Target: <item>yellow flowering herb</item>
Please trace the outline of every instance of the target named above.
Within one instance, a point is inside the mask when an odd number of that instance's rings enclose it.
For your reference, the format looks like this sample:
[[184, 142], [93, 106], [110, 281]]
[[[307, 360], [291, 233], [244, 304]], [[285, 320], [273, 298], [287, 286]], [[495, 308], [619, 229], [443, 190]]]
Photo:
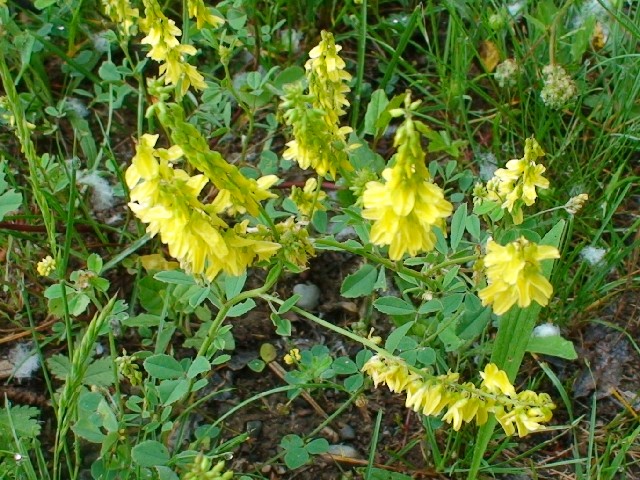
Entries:
[[444, 191], [432, 182], [425, 164], [425, 154], [421, 145], [421, 136], [417, 128], [428, 128], [419, 122], [413, 120], [411, 111], [416, 108], [419, 102], [411, 103], [410, 94], [406, 95], [404, 111], [405, 120], [395, 133], [394, 146], [398, 148], [393, 167], [385, 169], [382, 174], [385, 183], [374, 181], [367, 183], [363, 196], [363, 218], [374, 221], [370, 237], [373, 243], [379, 245], [389, 245], [389, 259], [398, 260], [407, 252], [414, 255], [421, 251], [429, 251], [434, 248], [436, 239], [433, 229], [434, 225], [444, 228], [444, 220], [452, 214], [453, 207], [444, 197]]
[[332, 33], [321, 31], [322, 41], [308, 53], [310, 57], [305, 66], [308, 85], [308, 94], [304, 90], [304, 86], [300, 83], [287, 86], [282, 101], [281, 108], [285, 110], [284, 117], [286, 124], [292, 126], [294, 139], [286, 144], [287, 148], [283, 154], [284, 159], [296, 160], [303, 169], [314, 168], [321, 177], [329, 173], [334, 180], [338, 171], [344, 172], [353, 170], [347, 155], [348, 151], [357, 147], [357, 145], [347, 146], [346, 137], [353, 130], [349, 127], [340, 127], [340, 117], [346, 113], [344, 108], [350, 105], [345, 95], [350, 91], [347, 83], [352, 77], [345, 69], [345, 63], [337, 53], [342, 49], [335, 42]]
[[336, 45], [332, 32], [321, 31], [321, 42], [308, 53], [310, 58], [305, 65], [309, 87], [309, 92], [313, 99], [314, 107], [321, 109], [326, 116], [326, 122], [330, 127], [338, 124], [340, 116], [346, 113], [344, 108], [350, 105], [345, 95], [350, 89], [347, 84], [353, 78], [345, 69], [345, 62], [338, 54], [343, 47]]
[[183, 96], [188, 90], [190, 86], [200, 90], [207, 88], [203, 77], [194, 66], [189, 64], [184, 57], [195, 55], [196, 49], [191, 45], [182, 45], [178, 39], [183, 33], [175, 24], [175, 22], [164, 15], [160, 6], [156, 0], [143, 0], [145, 8], [145, 18], [139, 21], [140, 28], [147, 34], [140, 43], [151, 45], [151, 49], [147, 56], [160, 63], [159, 72], [165, 83], [176, 86], [180, 83], [180, 92]]
[[215, 203], [215, 209], [229, 213], [229, 209], [239, 213], [247, 212], [256, 217], [259, 213], [259, 202], [266, 199], [276, 197], [267, 190], [278, 178], [274, 176], [268, 176], [258, 181], [245, 177], [236, 166], [227, 162], [219, 152], [210, 149], [207, 141], [195, 126], [185, 120], [182, 107], [176, 104], [165, 104], [159, 101], [154, 107], [161, 124], [170, 131], [172, 142], [181, 148], [184, 156], [190, 164], [204, 174], [219, 190], [220, 200]]
[[509, 211], [515, 224], [521, 224], [523, 220], [522, 206], [533, 206], [537, 197], [536, 188], [545, 189], [549, 187], [549, 181], [542, 175], [546, 170], [544, 166], [536, 163], [537, 159], [545, 155], [543, 150], [535, 139], [532, 137], [525, 140], [524, 158], [507, 161], [506, 168], [497, 169], [493, 177], [487, 184], [487, 198], [501, 203], [503, 208]]
[[309, 232], [304, 222], [295, 223], [295, 218], [292, 216], [286, 220], [275, 225], [275, 232], [278, 238], [274, 238], [274, 232], [263, 225], [258, 225], [258, 234], [257, 238], [267, 241], [271, 241], [279, 243], [281, 247], [279, 251], [279, 255], [288, 265], [291, 270], [296, 271], [307, 268], [307, 264], [310, 258], [315, 255], [315, 249], [309, 237]]
[[326, 209], [322, 202], [326, 199], [327, 195], [325, 192], [318, 188], [318, 181], [314, 178], [309, 178], [305, 183], [304, 188], [293, 186], [290, 197], [289, 197], [296, 205], [300, 214], [306, 217], [310, 217], [314, 211], [325, 211]]
[[133, 7], [129, 0], [102, 0], [102, 4], [106, 15], [117, 25], [118, 30], [123, 37], [128, 37], [137, 33], [137, 27], [139, 19], [139, 10]]
[[424, 415], [435, 416], [443, 413], [442, 420], [450, 424], [457, 432], [464, 423], [475, 421], [477, 425], [482, 425], [488, 420], [489, 414], [493, 413], [507, 435], [513, 435], [517, 429], [520, 438], [543, 427], [541, 423], [550, 421], [555, 406], [547, 394], [538, 394], [532, 391], [525, 391], [518, 393], [508, 379], [506, 373], [493, 364], [487, 364], [480, 374], [483, 380], [479, 388], [471, 382], [461, 384], [457, 373], [435, 376], [409, 368], [403, 360], [396, 357], [381, 357], [375, 354], [361, 369], [372, 378], [376, 387], [380, 384], [385, 384], [393, 392], [406, 394], [406, 407]]
[[541, 272], [540, 260], [559, 258], [559, 252], [555, 247], [539, 245], [522, 238], [505, 246], [500, 245], [491, 239], [487, 244], [487, 253], [483, 260], [486, 271], [488, 286], [478, 293], [483, 305], [491, 305], [496, 314], [501, 315], [505, 313], [515, 304], [522, 308], [529, 306], [534, 301], [545, 307], [553, 292], [552, 286]]
[[38, 262], [37, 266], [37, 270], [38, 274], [44, 277], [51, 275], [55, 271], [56, 267], [56, 261], [49, 255]]
[[192, 18], [196, 20], [196, 28], [199, 30], [203, 28], [207, 24], [214, 28], [216, 28], [224, 24], [224, 19], [212, 14], [206, 6], [203, 0], [187, 0], [187, 4], [189, 15]]
[[202, 275], [209, 280], [214, 279], [221, 270], [235, 276], [239, 275], [252, 263], [268, 258], [278, 250], [279, 244], [252, 237], [247, 231], [247, 222], [240, 223], [231, 228], [219, 217], [220, 210], [215, 204], [203, 205], [198, 198], [201, 191], [208, 182], [204, 175], [189, 176], [185, 171], [173, 167], [173, 163], [181, 157], [184, 151], [176, 145], [168, 149], [156, 149], [155, 144], [159, 136], [146, 134], [141, 138], [131, 165], [124, 176], [131, 191], [129, 207], [140, 220], [147, 224], [147, 232], [152, 235], [159, 234], [162, 242], [168, 245], [170, 254], [179, 261], [182, 268], [189, 272]]

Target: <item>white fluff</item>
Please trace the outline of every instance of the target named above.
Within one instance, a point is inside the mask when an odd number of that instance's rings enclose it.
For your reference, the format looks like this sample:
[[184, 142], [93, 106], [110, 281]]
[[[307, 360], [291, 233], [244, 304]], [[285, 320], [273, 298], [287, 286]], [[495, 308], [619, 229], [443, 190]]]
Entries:
[[599, 265], [599, 264], [603, 263], [604, 256], [608, 252], [604, 249], [590, 246], [586, 246], [580, 253], [580, 256], [588, 263], [593, 266]]
[[38, 370], [40, 366], [40, 361], [38, 355], [33, 352], [29, 343], [19, 343], [8, 353], [8, 358], [13, 367], [13, 377], [20, 380], [31, 378], [34, 372]]
[[549, 323], [543, 324], [535, 327], [532, 333], [532, 337], [543, 337], [560, 336], [560, 328], [554, 324]]
[[87, 172], [89, 173], [78, 172], [76, 180], [76, 184], [85, 185], [93, 189], [91, 198], [94, 211], [103, 211], [112, 208], [115, 204], [115, 196], [113, 187], [105, 179], [95, 172]]

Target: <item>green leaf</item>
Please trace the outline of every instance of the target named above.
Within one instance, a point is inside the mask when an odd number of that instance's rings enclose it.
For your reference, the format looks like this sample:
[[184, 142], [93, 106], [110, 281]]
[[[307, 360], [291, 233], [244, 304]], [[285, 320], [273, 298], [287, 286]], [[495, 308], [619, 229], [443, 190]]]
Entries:
[[143, 365], [148, 374], [154, 377], [162, 380], [165, 379], [174, 379], [183, 375], [184, 371], [180, 363], [172, 356], [165, 354], [157, 354], [149, 357], [144, 361]]
[[346, 378], [343, 383], [345, 388], [348, 392], [352, 393], [356, 391], [362, 387], [364, 383], [364, 375], [358, 373]]
[[401, 326], [396, 329], [389, 335], [385, 344], [385, 349], [393, 354], [402, 340], [415, 323], [416, 322], [412, 321]]
[[289, 434], [284, 436], [281, 440], [280, 445], [281, 448], [288, 450], [295, 448], [300, 448], [304, 446], [304, 442], [301, 437], [295, 434]]
[[471, 214], [466, 217], [465, 223], [465, 227], [474, 240], [479, 241], [481, 237], [480, 220], [478, 216], [474, 214]]
[[351, 374], [358, 372], [358, 368], [355, 363], [348, 357], [345, 356], [337, 358], [333, 363], [332, 366], [336, 374], [346, 375]]
[[131, 451], [131, 457], [134, 463], [142, 467], [166, 466], [170, 458], [169, 450], [164, 445], [157, 441], [153, 440], [146, 440], [133, 447]]
[[370, 264], [364, 264], [359, 270], [345, 278], [341, 288], [341, 295], [346, 298], [354, 298], [371, 294], [374, 290], [378, 274], [376, 268]]
[[192, 379], [198, 375], [202, 373], [207, 372], [211, 370], [211, 366], [209, 362], [205, 357], [201, 356], [197, 356], [193, 362], [190, 366], [187, 372], [187, 378]]
[[376, 135], [377, 130], [380, 128], [377, 124], [379, 119], [389, 103], [385, 90], [379, 89], [372, 93], [371, 98], [366, 110], [364, 122], [364, 127], [362, 133], [364, 135]]
[[290, 336], [292, 327], [290, 321], [274, 313], [272, 313], [270, 317], [272, 321], [276, 327], [276, 334], [283, 336]]
[[224, 278], [224, 285], [225, 295], [228, 301], [229, 300], [241, 293], [243, 289], [247, 279], [247, 273], [246, 271], [239, 276], [232, 276], [226, 275]]
[[59, 380], [65, 381], [70, 371], [70, 362], [68, 357], [62, 354], [56, 354], [49, 357], [46, 361], [47, 365], [52, 375]]
[[266, 364], [263, 360], [259, 359], [254, 359], [250, 361], [249, 361], [247, 365], [249, 369], [257, 373], [261, 372], [265, 369], [266, 365]]
[[451, 250], [456, 251], [465, 231], [465, 226], [467, 211], [467, 207], [466, 203], [462, 203], [458, 208], [454, 214], [451, 221], [450, 240]]
[[189, 380], [185, 379], [180, 379], [176, 380], [163, 380], [157, 388], [158, 393], [161, 403], [166, 406], [170, 405], [180, 400], [188, 393], [190, 384]]
[[277, 312], [279, 314], [283, 314], [289, 311], [297, 302], [301, 297], [302, 296], [298, 294], [294, 294], [294, 295], [285, 301], [279, 308]]
[[96, 360], [89, 364], [86, 370], [84, 377], [82, 381], [84, 385], [93, 386], [108, 387], [114, 384], [114, 373], [112, 369], [112, 361], [110, 357], [104, 357]]
[[15, 189], [11, 189], [1, 195], [0, 196], [0, 220], [2, 220], [6, 214], [13, 211], [18, 210], [21, 205], [22, 199], [22, 195], [14, 190]]
[[318, 454], [326, 453], [329, 448], [329, 443], [326, 439], [322, 438], [318, 438], [313, 440], [306, 445], [306, 450], [311, 454], [317, 455]]
[[41, 429], [40, 424], [37, 419], [40, 413], [39, 408], [20, 405], [7, 406], [0, 411], [0, 437], [7, 441], [2, 445], [13, 445], [14, 439], [13, 434], [14, 430], [18, 439], [25, 440], [37, 437], [40, 433]]
[[374, 467], [370, 469], [370, 475], [367, 480], [412, 480], [414, 477], [400, 473]]
[[433, 299], [424, 303], [419, 307], [418, 312], [420, 314], [424, 314], [442, 311], [443, 307], [442, 303], [437, 299]]
[[108, 61], [103, 62], [98, 71], [98, 74], [101, 79], [110, 82], [118, 82], [122, 79], [120, 73], [118, 70], [116, 65], [112, 62], [107, 60]]
[[277, 356], [276, 349], [273, 344], [269, 343], [263, 343], [260, 347], [260, 352], [259, 350], [260, 357], [264, 362], [269, 363], [275, 360]]
[[536, 353], [553, 356], [569, 360], [574, 360], [578, 358], [576, 351], [572, 342], [558, 335], [542, 337], [531, 337], [528, 342], [526, 349], [527, 352]]
[[310, 456], [306, 449], [302, 448], [294, 448], [287, 451], [284, 457], [284, 461], [288, 468], [292, 470], [300, 467], [306, 464], [310, 460]]
[[253, 309], [256, 305], [255, 301], [251, 298], [246, 300], [233, 306], [227, 313], [227, 317], [233, 318], [241, 316]]
[[48, 7], [55, 4], [58, 0], [36, 0], [33, 5], [40, 10], [43, 10]]
[[164, 271], [156, 273], [153, 278], [164, 283], [182, 285], [196, 285], [195, 281], [193, 277], [179, 270], [173, 270], [169, 271]]
[[422, 347], [417, 350], [417, 360], [421, 362], [424, 366], [434, 364], [436, 360], [436, 353], [434, 349], [430, 347]]
[[404, 315], [413, 314], [417, 311], [414, 306], [401, 298], [390, 296], [385, 296], [377, 299], [374, 303], [374, 307], [381, 312], [390, 315]]

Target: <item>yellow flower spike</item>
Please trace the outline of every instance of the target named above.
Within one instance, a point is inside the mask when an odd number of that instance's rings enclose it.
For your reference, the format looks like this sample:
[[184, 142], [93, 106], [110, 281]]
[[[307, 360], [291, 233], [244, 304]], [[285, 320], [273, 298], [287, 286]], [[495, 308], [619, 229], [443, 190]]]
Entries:
[[493, 177], [487, 184], [486, 199], [502, 202], [502, 208], [507, 209], [511, 215], [515, 224], [520, 224], [523, 220], [522, 206], [532, 206], [537, 198], [536, 188], [545, 189], [549, 187], [549, 181], [542, 175], [546, 170], [544, 166], [536, 163], [537, 159], [546, 155], [534, 137], [525, 140], [525, 149], [523, 158], [508, 161], [505, 168], [497, 169]]
[[453, 206], [445, 199], [443, 190], [432, 182], [424, 162], [426, 154], [422, 149], [420, 135], [411, 116], [411, 102], [409, 93], [405, 100], [405, 121], [397, 130], [394, 143], [398, 150], [393, 167], [385, 169], [382, 174], [385, 183], [374, 181], [367, 183], [362, 198], [363, 208], [362, 217], [374, 221], [371, 229], [370, 240], [377, 245], [389, 245], [389, 259], [398, 260], [406, 253], [414, 255], [421, 251], [429, 251], [434, 249], [436, 238], [432, 230], [434, 226], [440, 227], [453, 210]]
[[487, 254], [483, 260], [486, 270], [488, 286], [479, 292], [479, 296], [485, 306], [491, 304], [495, 313], [501, 315], [505, 313], [515, 304], [522, 308], [529, 306], [534, 301], [545, 307], [553, 292], [553, 288], [547, 279], [542, 275], [540, 263], [542, 260], [559, 258], [559, 252], [555, 247], [538, 245], [522, 238], [505, 246], [501, 246], [491, 239], [487, 244]]
[[478, 426], [486, 423], [490, 413], [494, 413], [496, 418], [508, 435], [512, 435], [517, 431], [522, 436], [542, 428], [541, 422], [548, 422], [552, 417], [552, 411], [555, 407], [548, 395], [527, 391], [516, 394], [505, 373], [492, 364], [487, 365], [481, 375], [484, 380], [480, 388], [469, 382], [463, 384], [459, 384], [459, 374], [451, 373], [435, 377], [425, 374], [421, 375], [408, 367], [404, 361], [395, 357], [381, 357], [375, 354], [361, 369], [373, 379], [375, 387], [384, 382], [392, 392], [406, 393], [405, 406], [425, 415], [438, 415], [445, 410], [442, 420], [450, 424], [457, 431], [465, 424], [474, 420]]
[[141, 30], [147, 34], [140, 42], [151, 47], [147, 56], [160, 64], [159, 72], [164, 81], [165, 85], [172, 85], [177, 86], [180, 82], [181, 88], [180, 92], [183, 96], [191, 86], [200, 90], [207, 88], [202, 76], [195, 67], [186, 61], [184, 57], [196, 55], [197, 51], [193, 45], [182, 45], [178, 39], [182, 35], [182, 31], [175, 25], [175, 21], [168, 18], [163, 12], [157, 0], [143, 0], [146, 17], [139, 22]]
[[286, 124], [292, 126], [294, 139], [286, 144], [287, 148], [283, 154], [283, 158], [296, 161], [303, 169], [314, 168], [321, 177], [329, 173], [334, 180], [338, 171], [344, 172], [354, 170], [348, 160], [347, 152], [359, 146], [347, 144], [346, 138], [352, 131], [351, 127], [340, 126], [340, 117], [346, 113], [344, 107], [349, 105], [346, 95], [350, 90], [346, 83], [351, 79], [351, 75], [344, 70], [346, 64], [338, 55], [341, 47], [335, 43], [331, 33], [322, 30], [320, 43], [309, 52], [309, 59], [305, 65], [308, 88], [308, 94], [304, 94], [304, 86], [300, 83], [286, 86], [281, 106]]

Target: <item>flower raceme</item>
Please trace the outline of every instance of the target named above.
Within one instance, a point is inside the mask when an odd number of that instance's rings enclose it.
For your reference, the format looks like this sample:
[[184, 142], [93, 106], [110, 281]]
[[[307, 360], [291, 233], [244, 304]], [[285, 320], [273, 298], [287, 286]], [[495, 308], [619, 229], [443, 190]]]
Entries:
[[428, 416], [436, 416], [444, 412], [442, 419], [453, 426], [454, 430], [458, 431], [464, 423], [468, 423], [474, 420], [478, 426], [487, 422], [489, 414], [493, 413], [507, 435], [513, 435], [516, 431], [520, 437], [542, 428], [541, 423], [550, 421], [555, 406], [547, 394], [538, 394], [529, 390], [517, 393], [505, 373], [494, 364], [487, 364], [480, 374], [483, 380], [479, 388], [471, 382], [459, 384], [459, 374], [453, 373], [437, 376], [429, 376], [424, 372], [411, 370], [404, 361], [396, 357], [382, 357], [375, 354], [361, 369], [371, 377], [376, 387], [380, 384], [385, 384], [393, 392], [406, 394], [406, 407]]
[[501, 168], [496, 171], [493, 178], [487, 183], [485, 197], [489, 200], [501, 203], [502, 208], [508, 210], [512, 217], [515, 224], [521, 224], [523, 220], [522, 206], [532, 206], [537, 198], [536, 188], [545, 189], [549, 187], [549, 181], [542, 175], [546, 170], [544, 166], [536, 163], [537, 159], [545, 155], [545, 153], [533, 137], [526, 140], [523, 158], [508, 161], [505, 168]]
[[[168, 18], [163, 12], [157, 0], [143, 0], [145, 11], [145, 18], [139, 21], [141, 30], [147, 34], [140, 42], [151, 46], [147, 56], [160, 63], [159, 73], [164, 79], [165, 84], [177, 85], [181, 82], [180, 91], [181, 95], [185, 95], [190, 86], [200, 90], [206, 88], [204, 78], [195, 67], [186, 61], [184, 57], [196, 55], [197, 49], [191, 45], [181, 44], [178, 38], [182, 35], [182, 31], [175, 25], [175, 21]], [[188, 7], [189, 15], [196, 19], [197, 28], [201, 29], [206, 23], [214, 27], [221, 25], [224, 21], [208, 11], [202, 0], [188, 0]]]
[[412, 119], [411, 110], [416, 108], [420, 102], [412, 102], [408, 93], [405, 102], [405, 109], [395, 113], [405, 114], [405, 120], [395, 133], [394, 146], [398, 148], [393, 167], [384, 169], [382, 176], [385, 182], [372, 181], [367, 184], [363, 194], [362, 201], [364, 208], [362, 215], [365, 219], [374, 220], [370, 237], [373, 243], [379, 245], [389, 245], [389, 259], [398, 260], [407, 252], [414, 255], [421, 251], [429, 251], [434, 248], [436, 239], [433, 229], [434, 225], [443, 228], [445, 219], [452, 214], [453, 207], [444, 197], [444, 191], [432, 182], [425, 164], [425, 154], [421, 145], [421, 136], [418, 129], [427, 127]]
[[529, 306], [534, 301], [545, 307], [553, 292], [552, 286], [541, 272], [540, 260], [559, 258], [559, 252], [555, 247], [539, 245], [522, 238], [503, 246], [490, 239], [487, 244], [487, 253], [483, 260], [487, 279], [489, 285], [478, 293], [483, 305], [491, 305], [496, 314], [501, 315], [505, 313], [515, 304], [523, 308]]
[[212, 281], [221, 270], [237, 277], [255, 261], [269, 258], [280, 248], [279, 244], [252, 237], [247, 231], [247, 222], [242, 222], [231, 228], [218, 216], [225, 210], [225, 204], [220, 202], [204, 205], [198, 199], [200, 193], [209, 180], [203, 175], [190, 176], [183, 170], [174, 168], [173, 163], [183, 155], [182, 147], [175, 146], [168, 149], [154, 148], [159, 135], [144, 134], [125, 176], [127, 184], [131, 190], [129, 207], [140, 220], [147, 224], [147, 232], [153, 236], [159, 234], [162, 242], [168, 245], [170, 254], [180, 262], [182, 268], [189, 272], [202, 275]]
[[312, 168], [321, 176], [329, 174], [335, 180], [338, 171], [344, 172], [353, 170], [346, 153], [359, 145], [347, 145], [346, 136], [353, 131], [350, 127], [340, 127], [340, 118], [347, 112], [343, 109], [350, 105], [345, 95], [350, 91], [347, 83], [352, 77], [345, 69], [345, 63], [338, 54], [342, 48], [335, 43], [332, 33], [322, 31], [320, 43], [309, 52], [310, 59], [305, 63], [308, 94], [301, 82], [286, 87], [281, 106], [286, 124], [292, 126], [294, 139], [288, 142], [283, 158], [296, 161], [303, 169]]

